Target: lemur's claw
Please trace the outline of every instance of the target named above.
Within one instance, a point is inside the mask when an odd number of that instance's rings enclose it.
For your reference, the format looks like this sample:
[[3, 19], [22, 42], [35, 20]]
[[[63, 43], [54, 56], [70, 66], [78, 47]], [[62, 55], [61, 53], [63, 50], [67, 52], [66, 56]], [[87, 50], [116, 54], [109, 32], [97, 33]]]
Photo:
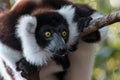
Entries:
[[88, 27], [89, 24], [92, 19], [91, 17], [83, 17], [79, 19], [78, 22], [77, 27], [78, 25], [78, 30], [81, 32], [83, 32], [84, 28]]
[[37, 70], [37, 66], [32, 65], [28, 62], [27, 62], [25, 58], [22, 58], [21, 60], [16, 63], [17, 67], [16, 70], [18, 71], [22, 71], [21, 74], [23, 77], [26, 75], [35, 73]]

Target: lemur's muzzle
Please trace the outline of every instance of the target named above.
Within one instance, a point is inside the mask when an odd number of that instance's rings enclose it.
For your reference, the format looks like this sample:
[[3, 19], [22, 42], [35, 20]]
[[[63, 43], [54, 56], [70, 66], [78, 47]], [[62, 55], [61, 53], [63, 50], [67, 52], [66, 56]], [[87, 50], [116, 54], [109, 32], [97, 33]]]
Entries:
[[[49, 46], [50, 48], [50, 51], [54, 53], [56, 55], [63, 55], [67, 53], [67, 50], [64, 39], [61, 37], [61, 35], [54, 33], [53, 35], [53, 39], [50, 44]], [[52, 46], [50, 46], [50, 45], [51, 45]]]

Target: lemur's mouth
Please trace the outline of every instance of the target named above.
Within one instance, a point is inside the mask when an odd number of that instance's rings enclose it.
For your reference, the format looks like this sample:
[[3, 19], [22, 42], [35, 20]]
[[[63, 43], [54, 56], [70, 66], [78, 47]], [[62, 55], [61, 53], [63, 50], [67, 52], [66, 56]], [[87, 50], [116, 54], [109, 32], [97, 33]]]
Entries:
[[66, 53], [61, 55], [57, 54], [53, 54], [56, 56], [63, 56], [63, 57], [67, 55], [69, 53]]
[[65, 49], [61, 49], [56, 52], [58, 55], [63, 55], [68, 51]]
[[54, 55], [55, 55], [58, 56], [56, 55], [60, 56], [64, 56], [68, 54], [70, 52], [66, 49], [64, 49], [62, 50], [56, 51]]

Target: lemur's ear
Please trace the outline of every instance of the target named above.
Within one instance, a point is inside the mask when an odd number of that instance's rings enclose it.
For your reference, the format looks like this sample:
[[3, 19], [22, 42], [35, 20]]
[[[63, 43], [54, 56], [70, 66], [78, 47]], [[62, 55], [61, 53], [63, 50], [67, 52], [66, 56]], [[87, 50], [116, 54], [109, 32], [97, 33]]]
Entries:
[[16, 27], [17, 27], [17, 32], [18, 36], [23, 36], [27, 33], [30, 34], [34, 34], [35, 32], [35, 31], [37, 24], [36, 18], [32, 16], [28, 15], [25, 15], [20, 18]]

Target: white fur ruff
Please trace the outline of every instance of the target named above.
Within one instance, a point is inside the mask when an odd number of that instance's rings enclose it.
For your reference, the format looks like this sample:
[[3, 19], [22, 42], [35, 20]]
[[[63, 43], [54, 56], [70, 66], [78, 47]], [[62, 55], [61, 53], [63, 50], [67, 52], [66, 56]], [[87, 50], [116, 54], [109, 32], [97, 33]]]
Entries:
[[37, 26], [37, 21], [35, 17], [28, 15], [24, 15], [26, 16], [23, 16], [19, 19], [18, 24], [16, 27], [17, 27], [17, 34], [18, 36], [21, 40], [23, 50], [23, 54], [27, 61], [30, 62], [30, 63], [38, 66], [38, 65], [42, 65], [41, 66], [47, 63], [48, 59], [50, 58], [52, 54], [47, 51], [44, 50], [39, 47], [35, 39], [35, 33], [34, 33]]
[[78, 38], [79, 34], [77, 28], [77, 22], [74, 22], [73, 20], [75, 13], [75, 8], [71, 5], [67, 5], [69, 6], [64, 6], [59, 10], [57, 11], [64, 17], [65, 17], [68, 23], [69, 27], [69, 38], [67, 44], [68, 48], [71, 44], [74, 44]]

